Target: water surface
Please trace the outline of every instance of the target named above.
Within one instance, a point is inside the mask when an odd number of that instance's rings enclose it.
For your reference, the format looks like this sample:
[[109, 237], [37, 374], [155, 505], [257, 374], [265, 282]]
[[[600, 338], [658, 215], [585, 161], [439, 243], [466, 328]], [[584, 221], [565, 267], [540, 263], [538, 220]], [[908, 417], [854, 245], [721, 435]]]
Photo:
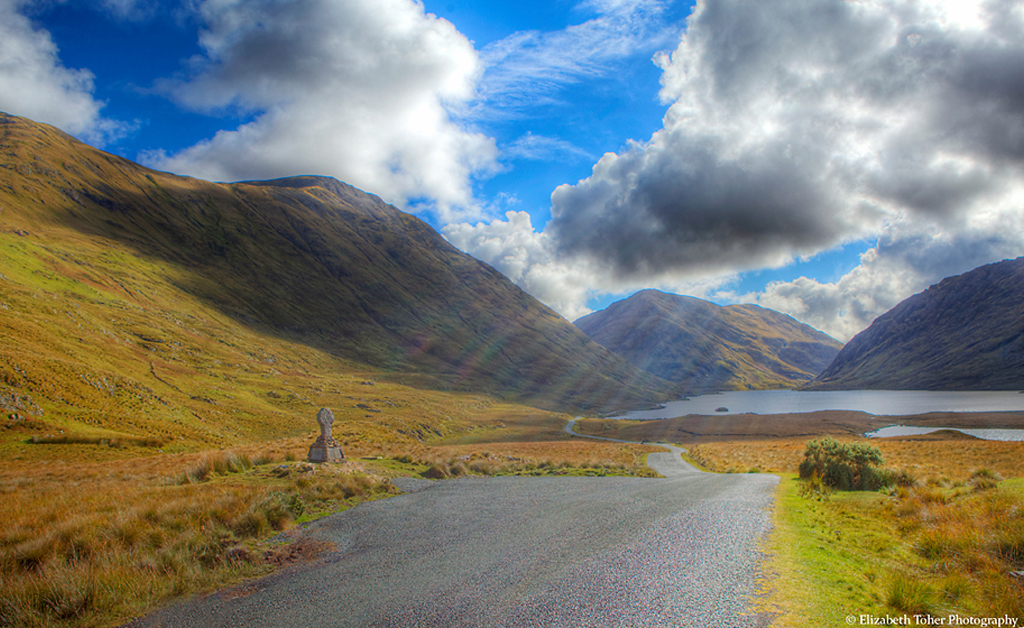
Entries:
[[634, 411], [612, 418], [623, 419], [663, 419], [695, 414], [709, 415], [754, 413], [763, 414], [803, 413], [827, 410], [844, 410], [859, 411], [878, 416], [904, 416], [935, 412], [979, 412], [1024, 411], [1024, 395], [1016, 391], [892, 391], [870, 390], [844, 391], [812, 391], [771, 390], [767, 391], [737, 391], [706, 395], [664, 403], [662, 408]]
[[945, 429], [952, 429], [981, 439], [1005, 441], [1024, 441], [1024, 429], [961, 428], [892, 425], [864, 434], [870, 438], [881, 438], [922, 435]]

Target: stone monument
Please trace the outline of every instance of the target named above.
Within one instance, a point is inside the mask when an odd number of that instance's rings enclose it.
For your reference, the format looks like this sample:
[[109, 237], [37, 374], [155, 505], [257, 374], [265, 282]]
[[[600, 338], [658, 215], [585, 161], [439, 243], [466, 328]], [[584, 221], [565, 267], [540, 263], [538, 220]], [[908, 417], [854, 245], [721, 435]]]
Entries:
[[332, 426], [334, 419], [333, 412], [328, 408], [321, 408], [317, 414], [316, 419], [321, 431], [320, 435], [309, 449], [308, 460], [312, 462], [340, 462], [344, 460], [344, 455], [338, 443], [332, 436]]

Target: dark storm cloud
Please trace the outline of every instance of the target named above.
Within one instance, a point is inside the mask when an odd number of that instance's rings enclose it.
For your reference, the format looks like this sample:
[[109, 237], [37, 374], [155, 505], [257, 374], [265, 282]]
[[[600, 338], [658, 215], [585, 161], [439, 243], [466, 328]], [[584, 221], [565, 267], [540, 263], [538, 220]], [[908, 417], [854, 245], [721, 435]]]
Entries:
[[698, 4], [679, 49], [659, 62], [665, 70], [662, 97], [672, 103], [663, 128], [648, 142], [602, 158], [588, 179], [555, 190], [550, 231], [561, 252], [606, 261], [618, 276], [654, 276], [672, 272], [726, 272], [780, 264], [877, 232], [890, 221], [902, 220], [957, 230], [978, 214], [990, 215], [1018, 201], [1024, 153], [1024, 44], [1021, 7], [996, 1], [976, 7], [967, 2], [849, 2], [826, 0], [764, 3], [756, 0], [711, 0]]
[[845, 221], [819, 212], [818, 208], [836, 203], [825, 186], [818, 185], [805, 168], [815, 168], [819, 177], [825, 174], [812, 163], [795, 164], [789, 146], [770, 145], [731, 161], [720, 159], [713, 147], [696, 145], [680, 137], [664, 151], [635, 151], [619, 157], [607, 157], [594, 170], [601, 175], [572, 188], [563, 185], [552, 197], [558, 212], [551, 226], [564, 252], [598, 251], [624, 274], [657, 273], [680, 266], [712, 269], [722, 266], [722, 257], [760, 258], [774, 255], [781, 248], [812, 251], [820, 242], [837, 239], [849, 228]]

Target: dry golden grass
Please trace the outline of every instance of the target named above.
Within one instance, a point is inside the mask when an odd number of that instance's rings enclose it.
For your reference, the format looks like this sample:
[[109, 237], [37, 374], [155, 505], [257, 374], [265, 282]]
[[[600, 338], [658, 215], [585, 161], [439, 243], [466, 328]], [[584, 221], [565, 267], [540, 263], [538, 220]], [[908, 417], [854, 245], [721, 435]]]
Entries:
[[1024, 502], [1020, 491], [997, 488], [999, 479], [990, 472], [983, 470], [974, 474], [967, 486], [953, 490], [930, 487], [918, 487], [896, 491], [886, 505], [889, 516], [895, 520], [902, 542], [909, 544], [924, 563], [924, 568], [913, 574], [920, 584], [913, 595], [906, 595], [899, 586], [899, 579], [895, 579], [888, 592], [888, 602], [895, 610], [927, 612], [933, 615], [944, 615], [952, 608], [963, 614], [986, 617], [1008, 616], [1024, 619], [1024, 582], [1007, 574], [1024, 569], [1024, 519], [1020, 515]]
[[[864, 442], [881, 449], [885, 461], [884, 466], [908, 471], [918, 481], [949, 482], [966, 482], [977, 469], [988, 468], [1008, 478], [1024, 476], [1024, 469], [1019, 462], [1024, 459], [1024, 442], [987, 441], [953, 434], [925, 439], [873, 439], [846, 437], [836, 437], [847, 442]], [[777, 473], [796, 473], [808, 438], [788, 438], [790, 439], [704, 443], [690, 447], [690, 456], [712, 470], [722, 472], [745, 472], [752, 469]]]
[[303, 516], [340, 510], [359, 501], [393, 492], [389, 481], [358, 463], [318, 466], [287, 461], [295, 458], [293, 443], [285, 442], [256, 451], [211, 452], [92, 463], [8, 464], [0, 472], [0, 495], [4, 505], [4, 526], [0, 533], [0, 626], [86, 626], [118, 624], [171, 598], [266, 572], [270, 567], [268, 537], [290, 527]]
[[867, 613], [873, 616], [915, 614], [946, 618], [953, 613], [962, 617], [1016, 617], [1024, 620], [1024, 582], [1008, 574], [1024, 570], [1024, 474], [1019, 463], [1024, 457], [1024, 443], [977, 440], [952, 431], [921, 437], [894, 439], [872, 439], [838, 436], [838, 440], [866, 443], [881, 450], [886, 468], [907, 472], [914, 485], [894, 488], [881, 493], [848, 493], [810, 490], [810, 481], [797, 481], [794, 476], [809, 438], [728, 442], [706, 442], [690, 447], [691, 456], [712, 470], [722, 472], [766, 471], [784, 474], [775, 511], [775, 530], [767, 569], [778, 573], [765, 604], [781, 613], [777, 626], [807, 627], [844, 622], [844, 616]]
[[[347, 460], [338, 466], [302, 463], [316, 432], [265, 442], [251, 442], [226, 450], [161, 454], [148, 447], [112, 448], [97, 443], [34, 445], [9, 441], [7, 446], [25, 454], [0, 465], [0, 498], [5, 506], [5, 525], [0, 537], [0, 625], [49, 626], [116, 625], [172, 598], [265, 573], [285, 557], [303, 554], [300, 548], [281, 552], [268, 545], [268, 539], [301, 519], [337, 512], [361, 500], [391, 493], [388, 477], [420, 474], [426, 477], [447, 477], [464, 474], [597, 475], [650, 474], [642, 459], [651, 448], [573, 438], [562, 432], [567, 416], [493, 403], [481, 398], [425, 393], [427, 404], [445, 404], [447, 422], [430, 424], [400, 415], [390, 421], [336, 421], [334, 433], [342, 441]], [[391, 391], [385, 383], [374, 391]]]
[[640, 446], [605, 444], [574, 439], [561, 442], [490, 443], [485, 445], [453, 445], [433, 447], [420, 453], [415, 459], [443, 470], [442, 477], [464, 473], [487, 475], [513, 474], [518, 475], [623, 475], [646, 477], [657, 477], [645, 464], [646, 454], [657, 449]]

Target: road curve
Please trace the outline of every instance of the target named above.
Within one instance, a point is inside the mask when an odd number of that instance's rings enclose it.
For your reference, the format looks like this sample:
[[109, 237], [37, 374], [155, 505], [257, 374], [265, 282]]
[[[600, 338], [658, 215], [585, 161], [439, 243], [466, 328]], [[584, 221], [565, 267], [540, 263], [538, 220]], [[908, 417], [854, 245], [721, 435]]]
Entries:
[[[650, 453], [647, 458], [647, 465], [653, 470], [666, 478], [672, 478], [689, 477], [702, 473], [699, 469], [683, 460], [681, 456], [686, 450], [677, 446], [666, 443], [643, 443], [668, 449], [668, 452], [662, 452]], [[636, 442], [612, 438], [580, 434], [574, 431], [574, 426], [582, 417], [578, 416], [567, 423], [564, 431], [572, 436], [598, 440], [634, 444], [641, 444]]]
[[335, 549], [316, 560], [238, 587], [184, 602], [132, 622], [132, 627], [280, 627], [319, 626], [391, 628], [668, 627], [693, 626], [757, 626], [757, 618], [746, 612], [757, 570], [758, 540], [770, 527], [768, 510], [778, 477], [765, 475], [723, 475], [702, 473], [685, 464], [675, 452], [650, 461], [666, 479], [612, 478], [465, 478], [443, 481], [407, 480], [395, 482], [407, 492], [393, 498], [371, 502], [310, 524], [303, 533], [335, 544]]

